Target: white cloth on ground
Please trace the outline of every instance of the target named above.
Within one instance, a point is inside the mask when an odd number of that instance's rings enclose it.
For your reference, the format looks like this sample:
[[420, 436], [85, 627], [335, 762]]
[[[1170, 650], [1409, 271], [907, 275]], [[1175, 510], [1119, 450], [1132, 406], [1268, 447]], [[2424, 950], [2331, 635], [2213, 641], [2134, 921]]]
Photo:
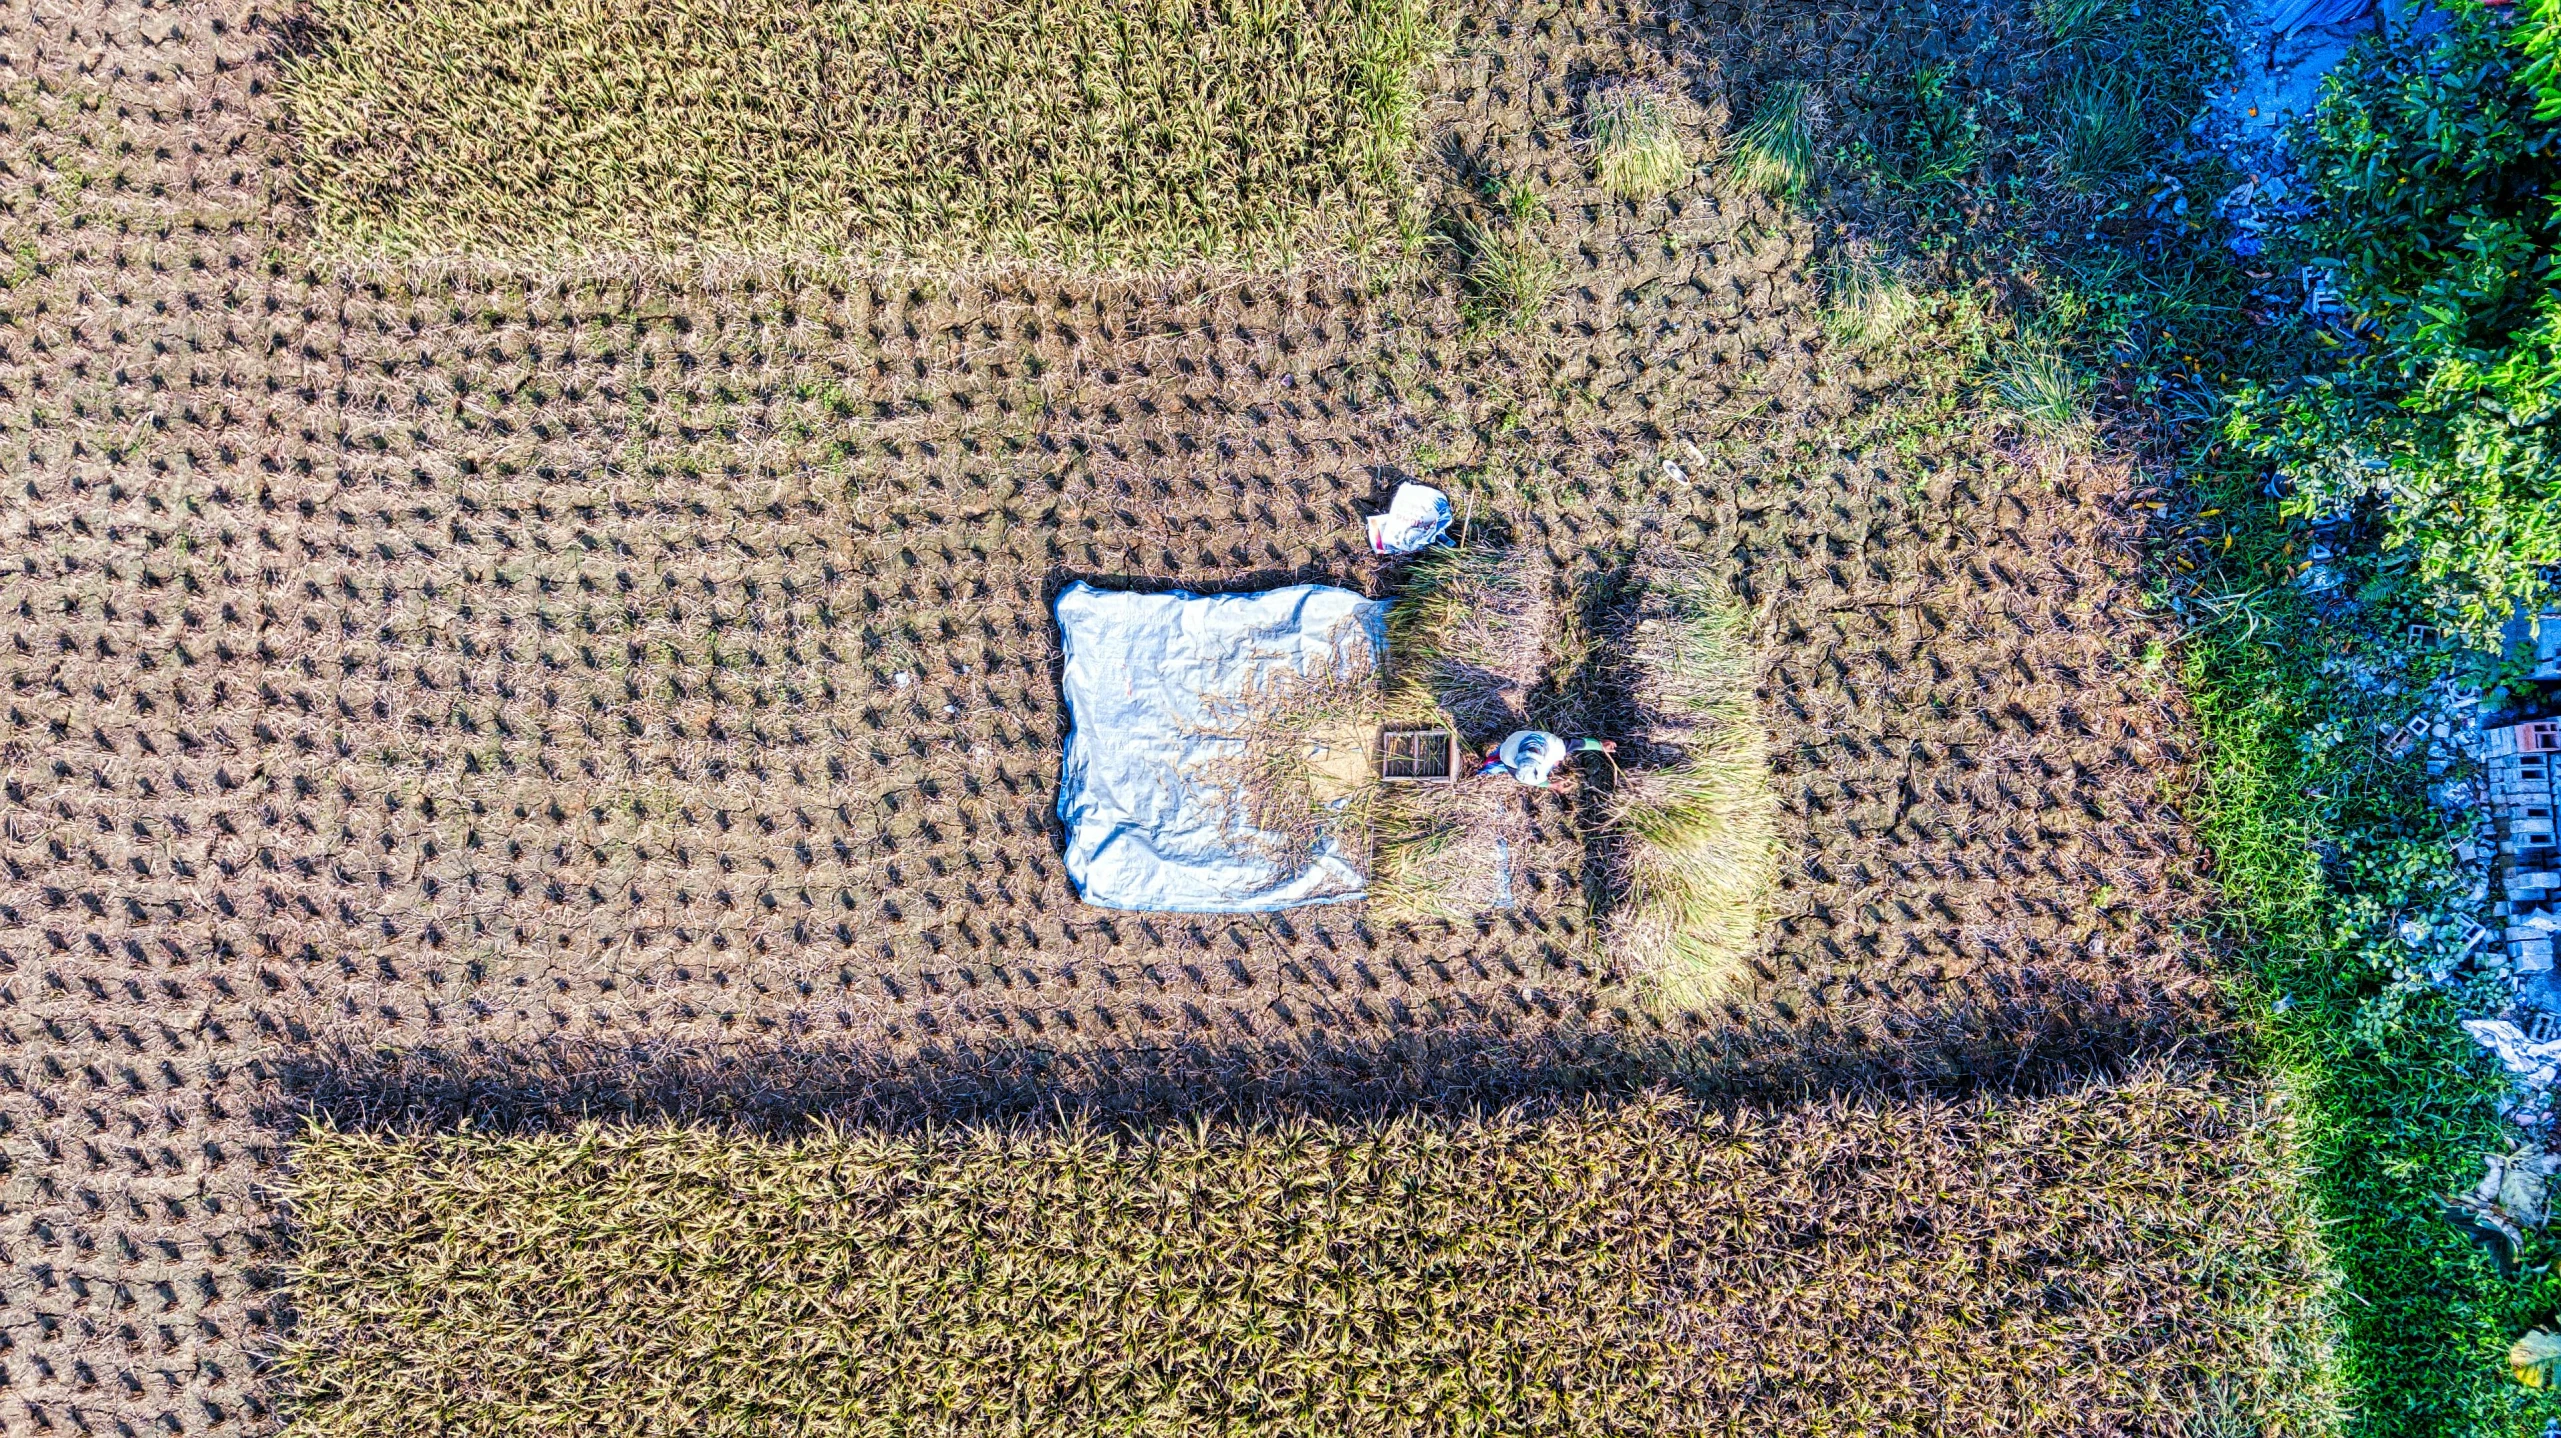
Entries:
[[1263, 912], [1359, 898], [1366, 889], [1365, 853], [1325, 839], [1302, 866], [1280, 864], [1239, 814], [1237, 796], [1200, 777], [1241, 740], [1219, 734], [1217, 705], [1240, 705], [1283, 669], [1310, 675], [1372, 667], [1384, 652], [1387, 603], [1332, 586], [1302, 585], [1260, 593], [1204, 596], [1105, 591], [1079, 582], [1062, 593], [1055, 607], [1064, 659], [1062, 685], [1071, 723], [1061, 773], [1057, 812], [1067, 828], [1066, 869], [1084, 902], [1098, 907], [1167, 912]]
[[2492, 1019], [2470, 1019], [2461, 1021], [2461, 1026], [2483, 1047], [2492, 1052], [2511, 1073], [2535, 1087], [2549, 1087], [2561, 1074], [2561, 1040], [2534, 1042], [2512, 1021]]

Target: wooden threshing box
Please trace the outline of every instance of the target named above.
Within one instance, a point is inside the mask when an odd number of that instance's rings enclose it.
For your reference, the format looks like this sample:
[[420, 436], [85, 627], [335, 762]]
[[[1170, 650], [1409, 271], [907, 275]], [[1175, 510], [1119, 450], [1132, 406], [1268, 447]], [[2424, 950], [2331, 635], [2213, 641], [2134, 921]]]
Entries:
[[1383, 734], [1380, 776], [1384, 782], [1455, 782], [1458, 776], [1459, 748], [1454, 731], [1444, 728], [1386, 730]]

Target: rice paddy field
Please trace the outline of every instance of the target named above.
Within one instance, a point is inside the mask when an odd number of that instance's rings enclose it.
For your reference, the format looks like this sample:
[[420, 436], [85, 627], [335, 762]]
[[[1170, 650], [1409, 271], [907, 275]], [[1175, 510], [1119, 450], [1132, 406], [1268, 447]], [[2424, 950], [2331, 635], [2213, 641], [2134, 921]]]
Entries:
[[[0, 1428], [23, 1433], [1089, 1431], [2298, 1433], [2326, 1427], [2321, 1253], [2290, 1185], [2285, 1104], [2237, 1059], [2210, 973], [2211, 868], [2180, 808], [2200, 753], [2143, 586], [2141, 474], [2050, 441], [1987, 399], [1952, 302], [1881, 290], [1844, 314], [1837, 223], [1727, 166], [1822, 120], [1787, 87], [1916, 42], [2021, 85], [2000, 24], [1760, 4], [1519, 3], [1426, 17], [1391, 5], [1070, 5], [721, 7], [19, 2], [0, 6], [0, 611]], [[1064, 727], [1048, 602], [1069, 583], [1217, 591], [1313, 580], [1400, 593], [1360, 526], [1407, 477], [1447, 488], [1476, 541], [1517, 553], [1564, 650], [1605, 631], [1575, 616], [1629, 553], [1669, 544], [1741, 615], [1772, 803], [1764, 922], [1720, 983], [1673, 1004], [1610, 941], [1598, 785], [1507, 795], [1511, 907], [1420, 918], [1363, 904], [1221, 919], [1084, 909], [1062, 874], [1054, 792]], [[1624, 93], [1597, 144], [1584, 98]]]
[[1432, 43], [1425, 16], [1406, 0], [1257, 3], [1058, 3], [769, 5], [485, 4], [477, 0], [357, 0], [304, 13], [282, 77], [300, 150], [296, 178], [316, 232], [352, 261], [376, 255], [463, 262], [497, 253], [595, 266], [681, 249], [706, 257], [828, 257], [973, 264], [1024, 258], [1083, 263], [1283, 257], [1315, 248], [1374, 247], [1419, 221], [1404, 203], [1417, 70]]
[[791, 1141], [615, 1126], [533, 1136], [313, 1133], [289, 1195], [303, 1229], [301, 1433], [627, 1431], [657, 1421], [703, 1433], [1624, 1433], [1827, 1429], [1849, 1414], [1878, 1431], [2171, 1431], [2220, 1405], [2289, 1404], [2248, 1384], [2300, 1381], [2306, 1355], [2285, 1309], [2305, 1293], [2307, 1244], [2265, 1113], [2208, 1081], [2153, 1072], [2029, 1103], [1835, 1102], [1720, 1115], [1660, 1094], [1475, 1117], [1166, 1127], [1132, 1139], [1082, 1127], [975, 1126], [899, 1138], [832, 1133]]

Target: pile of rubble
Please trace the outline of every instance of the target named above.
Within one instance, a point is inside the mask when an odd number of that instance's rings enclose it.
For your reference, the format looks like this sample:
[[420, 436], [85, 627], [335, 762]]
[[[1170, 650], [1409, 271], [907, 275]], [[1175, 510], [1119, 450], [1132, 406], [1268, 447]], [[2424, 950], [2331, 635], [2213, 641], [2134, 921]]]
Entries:
[[2391, 742], [2400, 753], [2423, 736], [2430, 742], [2431, 796], [2442, 809], [2473, 826], [2472, 836], [2456, 847], [2456, 856], [2479, 876], [2466, 897], [2487, 908], [2467, 919], [2465, 953], [2494, 947], [2495, 957], [2473, 967], [2504, 971], [2511, 997], [2505, 1013], [2468, 1021], [2466, 1027], [2524, 1080], [2527, 1088], [2546, 1097], [2561, 1073], [2561, 974], [2556, 974], [2556, 947], [2561, 947], [2561, 717], [2553, 717], [2543, 686], [2561, 682], [2561, 614], [2548, 614], [2518, 629], [2519, 648], [2531, 645], [2530, 697], [2487, 715], [2476, 698], [2462, 695], [2434, 714], [2424, 711]]
[[2508, 1004], [2495, 1014], [2466, 1019], [2462, 1025], [2517, 1081], [2504, 1110], [2524, 1140], [2511, 1153], [2486, 1155], [2480, 1184], [2448, 1200], [2448, 1216], [2472, 1234], [2505, 1270], [2512, 1270], [2524, 1231], [2547, 1221], [2546, 1180], [2561, 1169], [2553, 1096], [2561, 1084], [2561, 973], [2555, 970], [2561, 936], [2561, 717], [2551, 716], [2547, 685], [2561, 683], [2561, 614], [2548, 614], [2519, 627], [2520, 648], [2532, 646], [2529, 697], [2488, 713], [2477, 696], [2449, 691], [2393, 735], [2386, 747], [2399, 756], [2426, 742], [2432, 800], [2473, 830], [2454, 850], [2474, 880], [2455, 900], [2473, 912], [2404, 923], [2401, 938], [2414, 950], [2433, 949], [2440, 962], [2423, 966], [2424, 976], [2443, 982], [2459, 967], [2504, 978]]
[[[2513, 971], [2535, 976], [2547, 994], [2553, 985], [2555, 935], [2561, 930], [2561, 848], [2556, 848], [2555, 812], [2561, 797], [2561, 720], [2547, 718], [2509, 724], [2489, 731], [2485, 757], [2489, 807], [2496, 829], [2500, 895], [2492, 913], [2500, 919]], [[2542, 1006], [2561, 1011], [2561, 1002]]]

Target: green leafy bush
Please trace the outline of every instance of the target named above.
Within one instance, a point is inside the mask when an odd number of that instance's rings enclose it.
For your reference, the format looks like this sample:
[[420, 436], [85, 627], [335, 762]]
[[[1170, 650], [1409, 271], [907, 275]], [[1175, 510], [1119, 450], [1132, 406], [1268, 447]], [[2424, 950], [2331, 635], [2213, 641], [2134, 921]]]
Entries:
[[2531, 23], [2518, 31], [2475, 5], [2432, 39], [2372, 39], [2332, 76], [2309, 124], [2303, 156], [2320, 205], [2308, 240], [2349, 312], [2353, 339], [2339, 364], [2287, 386], [2245, 388], [2228, 431], [2248, 451], [2275, 460], [2292, 484], [2287, 510], [2294, 517], [2370, 515], [2382, 532], [2374, 592], [2405, 598], [2486, 647], [2511, 613], [2550, 595], [2550, 567], [2561, 562], [2561, 476], [2553, 450], [2552, 420], [2561, 402], [2561, 299], [2554, 295], [2558, 124], [2539, 116], [2519, 36], [2545, 33]]
[[2524, 18], [2517, 37], [2530, 59], [2519, 79], [2537, 96], [2536, 119], [2543, 121], [2561, 120], [2561, 0], [2527, 0], [2520, 10]]

